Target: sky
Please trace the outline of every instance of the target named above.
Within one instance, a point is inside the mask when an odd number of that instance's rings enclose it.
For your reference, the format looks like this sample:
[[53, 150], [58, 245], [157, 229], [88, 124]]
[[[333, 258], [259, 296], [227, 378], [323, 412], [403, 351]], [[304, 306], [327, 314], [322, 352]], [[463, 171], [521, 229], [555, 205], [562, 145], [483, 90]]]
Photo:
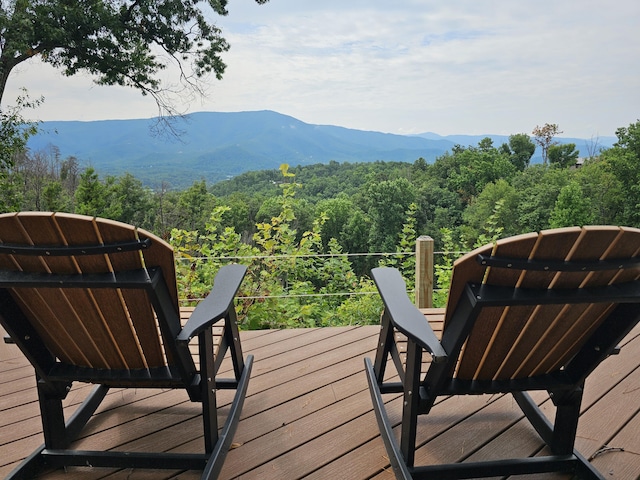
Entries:
[[[615, 135], [615, 131], [640, 119], [640, 2], [636, 0], [408, 0], [273, 0], [262, 6], [251, 0], [229, 0], [227, 17], [213, 17], [232, 47], [223, 57], [227, 67], [223, 80], [208, 79], [205, 98], [175, 97], [179, 112], [273, 110], [312, 124], [324, 124], [399, 134], [433, 133], [470, 135], [530, 133], [535, 126], [555, 122], [563, 133], [559, 136], [592, 139]], [[96, 86], [89, 75], [66, 76], [37, 60], [19, 66], [10, 78], [5, 98], [9, 104], [23, 86], [32, 98], [44, 95], [45, 103], [25, 116], [43, 120], [85, 120], [151, 118], [159, 112], [153, 100], [132, 89]], [[176, 80], [174, 68], [161, 74], [167, 84]]]

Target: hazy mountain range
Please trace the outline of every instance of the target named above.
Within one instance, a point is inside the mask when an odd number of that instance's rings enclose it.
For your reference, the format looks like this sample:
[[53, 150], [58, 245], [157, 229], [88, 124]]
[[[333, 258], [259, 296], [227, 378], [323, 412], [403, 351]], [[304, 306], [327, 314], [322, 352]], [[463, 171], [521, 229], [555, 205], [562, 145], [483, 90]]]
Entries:
[[[33, 151], [56, 146], [63, 158], [75, 156], [82, 167], [91, 166], [100, 174], [118, 175], [129, 172], [149, 185], [157, 185], [164, 181], [177, 188], [183, 188], [203, 178], [210, 184], [252, 170], [274, 169], [284, 162], [293, 166], [336, 161], [341, 162], [399, 161], [412, 162], [421, 157], [431, 162], [457, 144], [465, 146], [476, 145], [484, 137], [492, 137], [496, 146], [508, 141], [508, 136], [492, 135], [457, 135], [441, 136], [434, 133], [407, 136], [343, 128], [338, 126], [308, 124], [289, 116], [270, 111], [223, 113], [207, 112], [190, 114], [174, 123], [179, 137], [170, 135], [166, 130], [157, 131], [157, 119], [89, 121], [54, 121], [41, 123], [41, 132], [30, 139], [28, 146]], [[584, 156], [596, 140], [560, 138], [561, 143], [575, 143]], [[598, 147], [609, 147], [616, 141], [615, 137], [597, 138]], [[533, 161], [539, 160], [539, 154], [535, 154]]]

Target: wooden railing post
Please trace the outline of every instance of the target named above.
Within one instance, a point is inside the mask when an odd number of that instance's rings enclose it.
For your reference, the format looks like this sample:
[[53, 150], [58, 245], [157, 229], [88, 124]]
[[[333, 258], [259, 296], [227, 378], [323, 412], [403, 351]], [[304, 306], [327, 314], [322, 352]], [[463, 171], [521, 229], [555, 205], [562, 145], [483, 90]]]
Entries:
[[433, 261], [434, 249], [434, 242], [432, 238], [428, 236], [420, 236], [416, 241], [416, 263], [415, 286], [415, 294], [416, 306], [419, 308], [429, 308], [433, 306], [433, 285], [434, 265]]

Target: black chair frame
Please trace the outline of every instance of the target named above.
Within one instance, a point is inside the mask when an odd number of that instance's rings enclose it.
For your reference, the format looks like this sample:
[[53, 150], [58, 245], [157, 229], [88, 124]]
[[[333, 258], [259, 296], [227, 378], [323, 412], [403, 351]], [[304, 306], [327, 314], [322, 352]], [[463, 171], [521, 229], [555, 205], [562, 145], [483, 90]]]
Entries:
[[[28, 273], [0, 270], [0, 323], [9, 335], [9, 341], [18, 345], [35, 369], [39, 402], [45, 442], [9, 474], [9, 479], [30, 479], [43, 469], [71, 466], [203, 470], [202, 479], [217, 478], [231, 444], [246, 394], [254, 356], [243, 357], [233, 300], [247, 271], [245, 266], [228, 264], [217, 273], [212, 292], [198, 305], [184, 327], [159, 267], [113, 273], [66, 275]], [[174, 366], [148, 369], [113, 370], [97, 369], [64, 364], [53, 355], [12, 296], [8, 289], [33, 288], [47, 288], [136, 289], [146, 293], [155, 311], [167, 356], [173, 359]], [[205, 452], [201, 454], [154, 453], [70, 450], [70, 445], [79, 435], [111, 387], [160, 388], [186, 389], [191, 401], [202, 403]], [[12, 253], [39, 255], [93, 255], [146, 248], [149, 243], [141, 242], [136, 246], [130, 243], [121, 245], [113, 244], [88, 249], [81, 247], [24, 247]], [[67, 395], [74, 381], [98, 384], [76, 412], [65, 422], [62, 401]], [[226, 421], [219, 432], [216, 399], [216, 389], [236, 389]], [[215, 378], [227, 349], [232, 356], [234, 378]], [[218, 354], [214, 357], [213, 325], [224, 318], [224, 334], [218, 347]], [[192, 339], [197, 337], [200, 368], [196, 368], [189, 346]], [[4, 244], [5, 249], [14, 248]]]
[[[380, 339], [374, 363], [366, 357], [365, 367], [377, 421], [396, 476], [400, 479], [454, 479], [551, 472], [572, 472], [579, 478], [600, 480], [604, 478], [574, 447], [585, 378], [609, 355], [618, 353], [617, 345], [640, 320], [640, 281], [588, 289], [525, 289], [468, 284], [440, 340], [407, 296], [405, 283], [398, 271], [390, 268], [375, 268], [372, 274], [384, 303]], [[480, 311], [487, 306], [551, 305], [585, 304], [616, 303], [615, 309], [563, 369], [534, 377], [485, 381], [455, 379], [454, 372], [458, 357]], [[442, 465], [414, 466], [418, 415], [429, 413], [438, 396], [512, 393], [518, 405], [551, 451], [547, 456], [480, 462], [466, 462]], [[399, 446], [381, 394], [403, 393], [403, 408]], [[555, 424], [551, 424], [526, 391], [547, 390], [556, 408]], [[396, 330], [407, 336], [406, 363], [402, 361], [395, 337]], [[386, 366], [390, 356], [400, 378], [399, 382], [384, 381]], [[589, 265], [566, 262], [551, 267], [560, 270], [584, 272]], [[530, 266], [520, 265], [521, 269], [548, 270], [549, 262], [530, 262]], [[422, 381], [421, 368], [424, 351], [431, 355], [431, 363]], [[497, 264], [512, 264], [506, 259], [494, 259]], [[606, 265], [600, 264], [593, 271], [606, 269]], [[479, 263], [487, 259], [478, 258]]]

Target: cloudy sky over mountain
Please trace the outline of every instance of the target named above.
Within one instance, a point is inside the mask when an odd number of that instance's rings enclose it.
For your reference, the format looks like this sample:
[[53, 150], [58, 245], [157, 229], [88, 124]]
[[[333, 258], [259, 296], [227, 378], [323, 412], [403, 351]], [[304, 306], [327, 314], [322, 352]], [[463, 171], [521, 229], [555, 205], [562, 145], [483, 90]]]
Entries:
[[[178, 108], [185, 112], [214, 111], [274, 110], [311, 123], [406, 134], [430, 131], [442, 134], [496, 134], [529, 133], [537, 124], [558, 123], [565, 136], [589, 138], [614, 135], [615, 129], [636, 121], [640, 116], [640, 3], [636, 0], [517, 0], [401, 0], [397, 2], [374, 0], [272, 0], [262, 7], [249, 0], [229, 0], [229, 16], [217, 20], [232, 48], [224, 57], [228, 67], [223, 81], [210, 80], [207, 100], [183, 99]], [[64, 77], [51, 68], [32, 61], [13, 74], [6, 99], [14, 97], [19, 86], [25, 86], [32, 97], [43, 94], [46, 102], [36, 111], [41, 120], [84, 120], [151, 117], [158, 113], [153, 100], [132, 90], [94, 85], [89, 76]]]

